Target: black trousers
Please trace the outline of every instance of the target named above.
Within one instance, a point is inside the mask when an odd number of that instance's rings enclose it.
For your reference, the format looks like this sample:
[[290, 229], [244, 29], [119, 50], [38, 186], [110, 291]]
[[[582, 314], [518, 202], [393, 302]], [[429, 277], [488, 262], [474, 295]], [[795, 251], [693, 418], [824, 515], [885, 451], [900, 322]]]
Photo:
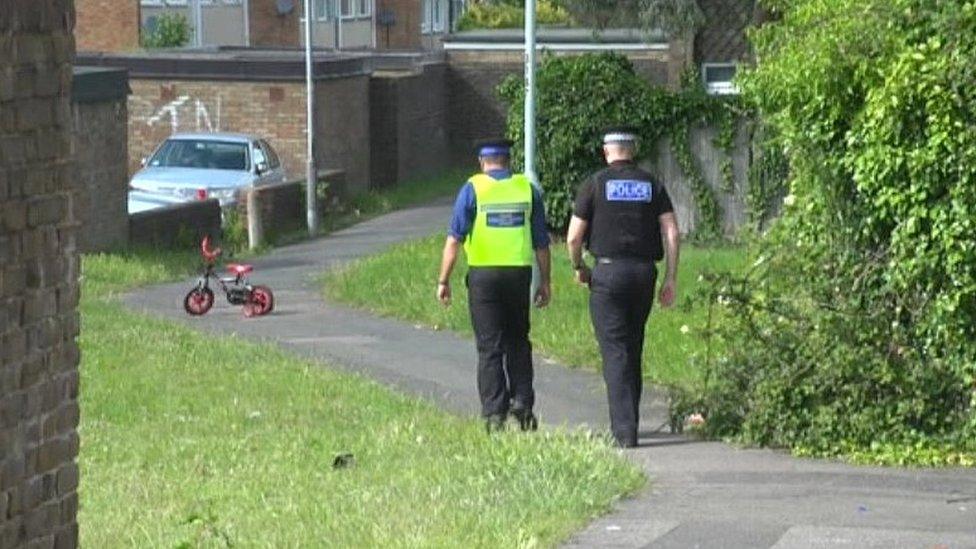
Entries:
[[510, 409], [531, 409], [534, 404], [532, 350], [528, 336], [530, 327], [530, 292], [532, 273], [531, 267], [471, 267], [467, 275], [470, 315], [476, 338], [478, 357], [477, 383], [484, 417], [507, 414]]
[[642, 372], [641, 361], [646, 323], [652, 307], [657, 271], [653, 262], [638, 260], [611, 260], [610, 263], [597, 262], [593, 269], [590, 287], [590, 313], [603, 361], [603, 374], [607, 388], [612, 435], [618, 442], [636, 444], [639, 420], [639, 407], [642, 390]]

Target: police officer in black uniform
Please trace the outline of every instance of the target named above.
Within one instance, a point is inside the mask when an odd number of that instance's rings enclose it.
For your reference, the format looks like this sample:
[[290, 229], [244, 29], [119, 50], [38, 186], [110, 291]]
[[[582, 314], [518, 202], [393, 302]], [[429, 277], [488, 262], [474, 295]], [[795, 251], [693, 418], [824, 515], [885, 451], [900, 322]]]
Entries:
[[468, 288], [469, 308], [478, 350], [478, 388], [488, 432], [503, 429], [507, 415], [512, 415], [522, 430], [536, 430], [537, 422], [534, 413], [533, 367], [529, 337], [530, 295], [533, 260], [538, 262], [541, 282], [533, 299], [537, 307], [546, 307], [550, 294], [550, 263], [549, 240], [541, 195], [525, 175], [512, 173], [509, 167], [511, 140], [485, 140], [478, 145], [478, 155], [481, 172], [470, 177], [458, 194], [442, 256], [436, 297], [446, 306], [451, 300], [450, 278], [459, 250], [463, 245], [469, 267], [465, 280]]
[[[646, 323], [651, 309], [657, 278], [656, 262], [666, 256], [666, 269], [659, 295], [661, 306], [670, 307], [674, 302], [679, 254], [679, 232], [671, 201], [664, 186], [635, 164], [636, 130], [630, 127], [615, 127], [607, 130], [603, 139], [603, 151], [608, 166], [594, 174], [579, 187], [567, 238], [567, 243], [577, 282], [589, 285], [591, 319], [603, 358], [603, 374], [607, 386], [612, 436], [620, 447], [635, 447], [637, 442], [642, 379], [641, 361]], [[595, 263], [591, 271], [584, 261], [582, 254], [584, 243], [594, 258]]]

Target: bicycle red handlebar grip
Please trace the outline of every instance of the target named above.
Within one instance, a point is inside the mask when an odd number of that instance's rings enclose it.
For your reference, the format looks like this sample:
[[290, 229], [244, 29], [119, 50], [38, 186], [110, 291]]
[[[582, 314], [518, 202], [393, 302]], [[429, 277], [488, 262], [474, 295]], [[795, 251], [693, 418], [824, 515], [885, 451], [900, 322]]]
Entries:
[[220, 256], [222, 252], [221, 248], [211, 249], [210, 246], [210, 239], [209, 235], [204, 237], [201, 243], [201, 251], [202, 255], [206, 261], [210, 262], [214, 262], [218, 256]]

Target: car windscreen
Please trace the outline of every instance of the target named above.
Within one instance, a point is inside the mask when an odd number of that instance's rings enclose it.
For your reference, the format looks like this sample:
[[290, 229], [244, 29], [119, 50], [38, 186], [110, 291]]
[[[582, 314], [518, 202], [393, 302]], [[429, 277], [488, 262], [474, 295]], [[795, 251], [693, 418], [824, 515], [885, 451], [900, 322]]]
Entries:
[[166, 141], [148, 163], [149, 167], [175, 167], [245, 171], [249, 168], [248, 157], [248, 147], [246, 143], [203, 140], [170, 139]]

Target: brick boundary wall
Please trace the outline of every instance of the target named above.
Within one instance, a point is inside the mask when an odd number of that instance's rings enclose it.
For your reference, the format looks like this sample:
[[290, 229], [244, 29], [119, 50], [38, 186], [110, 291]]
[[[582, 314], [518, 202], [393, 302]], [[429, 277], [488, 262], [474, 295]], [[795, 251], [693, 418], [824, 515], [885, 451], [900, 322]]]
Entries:
[[71, 154], [72, 123], [70, 101], [72, 77], [74, 10], [72, 0], [0, 0], [0, 547], [76, 547], [78, 539], [77, 515], [79, 471], [76, 461], [79, 445], [78, 365], [80, 353], [76, 338], [80, 330], [77, 239], [78, 225], [74, 217], [75, 183]]
[[[276, 237], [289, 232], [301, 230], [307, 226], [306, 189], [304, 180], [294, 180], [289, 182], [258, 187], [256, 199], [260, 209], [261, 225], [265, 240], [273, 242]], [[328, 215], [327, 211], [336, 195], [343, 193], [345, 174], [342, 170], [327, 170], [319, 173], [319, 181], [328, 183], [329, 188], [325, 196], [320, 198], [317, 207], [321, 215]], [[247, 196], [242, 194], [238, 201], [237, 210], [243, 219], [248, 220]]]
[[221, 235], [221, 208], [216, 198], [204, 201], [183, 203], [136, 213], [129, 216], [129, 244], [136, 247], [171, 248], [180, 246], [197, 245], [206, 234], [215, 239]]
[[447, 130], [448, 99], [446, 85], [447, 66], [441, 62], [424, 65], [416, 72], [376, 73], [370, 83], [371, 182], [374, 188], [391, 187], [417, 181], [423, 178], [440, 174], [450, 165]]

